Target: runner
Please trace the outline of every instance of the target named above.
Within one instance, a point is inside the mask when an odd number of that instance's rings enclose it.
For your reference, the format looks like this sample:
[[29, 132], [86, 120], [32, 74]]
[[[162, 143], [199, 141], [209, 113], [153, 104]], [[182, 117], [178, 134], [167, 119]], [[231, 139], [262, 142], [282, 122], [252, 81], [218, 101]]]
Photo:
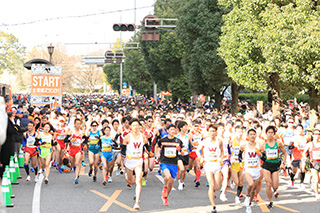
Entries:
[[168, 197], [172, 189], [174, 180], [176, 178], [177, 174], [178, 167], [177, 163], [178, 159], [178, 152], [181, 150], [181, 155], [184, 155], [184, 151], [180, 148], [184, 148], [183, 146], [183, 142], [179, 139], [175, 137], [176, 129], [176, 127], [172, 124], [170, 124], [167, 129], [168, 135], [158, 141], [155, 148], [156, 152], [156, 153], [160, 153], [160, 166], [161, 170], [164, 175], [164, 185], [162, 193], [162, 197], [163, 203], [166, 207], [167, 206], [169, 205], [168, 201]]
[[[157, 131], [153, 126], [153, 120], [152, 116], [147, 116], [146, 119], [146, 130], [145, 128], [146, 134], [148, 139], [149, 147], [152, 147], [151, 148], [148, 159], [148, 165], [150, 173], [152, 171], [153, 171], [155, 163], [154, 150], [155, 145], [156, 141], [156, 135]], [[145, 176], [142, 180], [142, 186], [147, 185], [147, 175], [145, 175]]]
[[[271, 186], [273, 189], [275, 198], [276, 196], [277, 198], [279, 194], [277, 191], [279, 184], [279, 175], [280, 165], [284, 170], [285, 168], [285, 164], [287, 156], [287, 155], [286, 151], [282, 142], [276, 140], [275, 137], [276, 131], [276, 127], [274, 126], [268, 126], [266, 129], [267, 140], [265, 144], [260, 146], [261, 152], [265, 152], [266, 154], [266, 159], [262, 165], [264, 177], [266, 182], [266, 190], [269, 201], [270, 202], [268, 206], [267, 206], [269, 209], [273, 207], [272, 194]], [[282, 166], [281, 164], [281, 160], [279, 154], [281, 150], [283, 154], [283, 161]]]
[[76, 118], [74, 121], [74, 130], [70, 130], [68, 134], [65, 139], [65, 142], [68, 143], [67, 150], [69, 152], [69, 156], [71, 163], [72, 166], [75, 170], [75, 177], [74, 184], [78, 184], [79, 182], [79, 177], [81, 166], [81, 160], [83, 152], [81, 149], [82, 140], [84, 136], [84, 132], [80, 128], [82, 124], [80, 119]]
[[[116, 176], [120, 175], [121, 171], [121, 157], [120, 150], [121, 152], [120, 143], [120, 136], [121, 134], [119, 126], [119, 121], [116, 119], [115, 118], [112, 122], [111, 136], [114, 143], [113, 152], [113, 158], [117, 164], [117, 167]], [[112, 183], [112, 179], [111, 179], [107, 181], [111, 181]]]
[[307, 138], [303, 133], [303, 127], [300, 123], [296, 128], [296, 134], [294, 137], [294, 141], [293, 143], [289, 145], [289, 149], [292, 150], [293, 160], [291, 164], [292, 166], [292, 173], [290, 173], [291, 182], [292, 182], [291, 186], [293, 189], [294, 185], [294, 178], [298, 170], [299, 167], [300, 169], [300, 187], [303, 191], [305, 188], [303, 182], [304, 182], [305, 174], [306, 156], [304, 155], [303, 154], [307, 144]]
[[244, 175], [247, 182], [248, 183], [247, 188], [247, 195], [244, 204], [246, 207], [246, 211], [247, 213], [251, 213], [251, 205], [253, 198], [255, 194], [255, 191], [258, 185], [260, 174], [261, 167], [260, 166], [260, 159], [261, 153], [258, 142], [257, 144], [256, 141], [256, 130], [252, 128], [248, 130], [247, 135], [249, 140], [250, 141], [246, 143], [241, 145], [239, 155], [239, 162], [243, 162], [242, 161], [243, 156], [242, 153], [245, 153], [244, 158]]
[[232, 141], [231, 144], [231, 154], [232, 152], [231, 159], [231, 173], [232, 179], [235, 184], [237, 187], [237, 193], [235, 199], [235, 203], [237, 204], [241, 203], [240, 200], [240, 195], [242, 191], [243, 187], [243, 178], [244, 180], [243, 171], [243, 161], [241, 164], [239, 161], [238, 154], [239, 156], [240, 147], [242, 143], [246, 143], [246, 142], [242, 140], [243, 131], [242, 130], [241, 125], [240, 127], [239, 125], [235, 127], [235, 136]]
[[64, 140], [66, 136], [69, 129], [70, 128], [66, 127], [64, 118], [62, 118], [59, 120], [59, 124], [55, 134], [56, 138], [55, 138], [57, 142], [57, 146], [56, 146], [58, 157], [57, 156], [58, 162], [58, 169], [59, 173], [62, 173], [64, 169], [64, 168], [62, 160], [64, 155], [66, 145], [65, 144]]
[[187, 167], [189, 163], [189, 155], [188, 150], [192, 150], [192, 146], [189, 140], [187, 132], [188, 130], [188, 124], [184, 121], [180, 121], [178, 124], [178, 128], [179, 132], [177, 136], [177, 138], [181, 140], [183, 143], [183, 147], [184, 155], [181, 155], [181, 152], [179, 152], [178, 157], [178, 163], [179, 177], [180, 177], [179, 181], [178, 190], [183, 190], [184, 186], [185, 188], [185, 183], [184, 183], [187, 171]]
[[312, 142], [308, 143], [308, 144], [305, 150], [305, 155], [308, 151], [311, 159], [311, 165], [312, 179], [312, 187], [315, 192], [315, 196], [316, 200], [320, 201], [320, 197], [318, 189], [318, 184], [320, 184], [320, 180], [319, 176], [320, 168], [320, 130], [318, 129], [314, 129], [312, 133], [313, 138]]
[[130, 123], [132, 130], [128, 135], [124, 138], [121, 151], [122, 157], [126, 159], [124, 159], [124, 164], [126, 168], [126, 177], [127, 183], [132, 184], [136, 183], [135, 195], [134, 199], [135, 203], [133, 208], [139, 211], [140, 207], [139, 205], [142, 183], [142, 176], [143, 174], [142, 169], [142, 165], [143, 161], [142, 158], [144, 146], [148, 146], [148, 142], [144, 135], [140, 131], [140, 122], [136, 119], [131, 119]]
[[103, 166], [102, 173], [104, 179], [102, 183], [104, 185], [108, 184], [107, 183], [107, 180], [110, 184], [112, 182], [112, 178], [111, 178], [114, 165], [113, 150], [112, 146], [113, 148], [114, 142], [112, 141], [111, 134], [111, 128], [108, 126], [107, 126], [103, 128], [104, 135], [102, 136], [101, 137], [101, 153], [100, 155]]
[[89, 150], [88, 154], [89, 162], [89, 167], [90, 165], [88, 176], [91, 177], [93, 171], [94, 169], [93, 182], [96, 182], [97, 178], [96, 176], [97, 176], [99, 160], [100, 152], [100, 147], [98, 143], [101, 135], [99, 130], [98, 129], [99, 124], [98, 123], [97, 121], [92, 121], [91, 125], [91, 128], [87, 134], [88, 138]]
[[211, 202], [212, 208], [211, 212], [213, 213], [217, 212], [217, 211], [214, 199], [215, 197], [215, 191], [218, 191], [220, 187], [222, 178], [221, 175], [221, 170], [222, 160], [224, 155], [223, 148], [223, 143], [220, 139], [216, 137], [217, 131], [217, 127], [211, 123], [207, 128], [208, 136], [205, 140], [200, 143], [197, 149], [197, 154], [200, 158], [200, 162], [204, 162], [204, 167], [206, 174], [207, 181], [209, 182], [209, 187], [208, 194], [210, 202]]
[[38, 147], [39, 153], [39, 155], [43, 172], [45, 169], [45, 178], [44, 180], [45, 184], [48, 184], [49, 180], [48, 179], [50, 172], [50, 163], [52, 152], [52, 146], [54, 146], [57, 144], [53, 142], [53, 135], [49, 133], [50, 129], [50, 125], [49, 123], [45, 123], [43, 127], [43, 132], [36, 135], [36, 143], [41, 145]]
[[38, 151], [36, 146], [35, 145], [35, 137], [36, 135], [34, 127], [34, 123], [31, 121], [29, 121], [27, 125], [27, 133], [26, 131], [23, 135], [23, 139], [22, 143], [25, 155], [25, 162], [24, 166], [27, 176], [26, 181], [30, 181], [29, 161], [31, 157], [31, 163], [33, 170], [34, 168], [35, 176], [35, 182], [39, 181], [38, 180], [38, 174], [37, 161], [37, 157]]

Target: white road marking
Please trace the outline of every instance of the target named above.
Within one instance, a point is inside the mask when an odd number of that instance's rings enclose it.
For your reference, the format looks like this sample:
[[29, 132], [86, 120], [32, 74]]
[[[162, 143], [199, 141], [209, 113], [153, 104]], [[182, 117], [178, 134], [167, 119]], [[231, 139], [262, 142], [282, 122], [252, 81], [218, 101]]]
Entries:
[[32, 209], [32, 213], [40, 213], [40, 201], [41, 187], [44, 177], [41, 172], [41, 174], [37, 175], [39, 176], [38, 182], [35, 185], [33, 197]]
[[[160, 181], [161, 182], [164, 184], [164, 180], [162, 176], [156, 175], [155, 175]], [[172, 190], [176, 190], [173, 186]]]

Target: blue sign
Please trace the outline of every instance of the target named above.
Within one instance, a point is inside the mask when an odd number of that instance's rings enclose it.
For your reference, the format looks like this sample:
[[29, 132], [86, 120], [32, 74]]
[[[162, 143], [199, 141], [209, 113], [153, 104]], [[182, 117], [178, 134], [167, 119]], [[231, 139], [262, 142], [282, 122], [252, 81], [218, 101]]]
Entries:
[[123, 84], [123, 88], [127, 88], [127, 83], [125, 81]]

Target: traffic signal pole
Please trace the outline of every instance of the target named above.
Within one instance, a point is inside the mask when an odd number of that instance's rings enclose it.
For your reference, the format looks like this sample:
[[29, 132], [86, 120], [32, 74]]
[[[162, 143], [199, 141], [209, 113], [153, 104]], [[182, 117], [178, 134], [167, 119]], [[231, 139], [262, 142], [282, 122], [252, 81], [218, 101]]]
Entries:
[[[123, 60], [121, 60], [120, 67], [120, 98], [122, 98], [122, 66]], [[120, 31], [120, 50], [122, 53], [122, 31]], [[120, 22], [122, 22], [122, 15], [121, 18]]]

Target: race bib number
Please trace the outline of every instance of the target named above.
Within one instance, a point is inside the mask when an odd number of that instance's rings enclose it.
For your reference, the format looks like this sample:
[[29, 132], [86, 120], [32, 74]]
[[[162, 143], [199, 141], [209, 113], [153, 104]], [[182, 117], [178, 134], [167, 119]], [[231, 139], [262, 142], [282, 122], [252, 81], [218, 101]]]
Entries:
[[105, 152], [111, 152], [112, 149], [110, 145], [105, 145], [102, 147], [102, 151]]
[[72, 145], [75, 146], [80, 146], [81, 142], [81, 139], [76, 139], [73, 143], [72, 141]]
[[33, 137], [29, 137], [27, 140], [27, 146], [34, 146], [35, 140], [35, 138]]
[[134, 152], [133, 150], [132, 156], [136, 158], [138, 157], [142, 157], [142, 151], [140, 150], [135, 150]]
[[235, 162], [239, 162], [238, 157], [240, 149], [240, 147], [233, 147], [232, 150], [232, 161]]
[[168, 158], [172, 158], [176, 157], [176, 147], [165, 147], [164, 152], [164, 156]]
[[94, 137], [90, 137], [90, 144], [92, 145], [96, 145], [99, 141], [100, 140]]
[[218, 156], [216, 152], [212, 152], [208, 154], [208, 160], [210, 161], [219, 159], [218, 158]]
[[315, 160], [320, 160], [320, 151], [314, 151], [312, 153], [314, 161]]
[[278, 150], [276, 149], [266, 149], [266, 153], [267, 159], [274, 159], [278, 158]]
[[66, 136], [60, 135], [58, 135], [57, 138], [59, 140], [64, 140]]
[[257, 167], [260, 163], [258, 159], [248, 159], [247, 163], [248, 167]]

